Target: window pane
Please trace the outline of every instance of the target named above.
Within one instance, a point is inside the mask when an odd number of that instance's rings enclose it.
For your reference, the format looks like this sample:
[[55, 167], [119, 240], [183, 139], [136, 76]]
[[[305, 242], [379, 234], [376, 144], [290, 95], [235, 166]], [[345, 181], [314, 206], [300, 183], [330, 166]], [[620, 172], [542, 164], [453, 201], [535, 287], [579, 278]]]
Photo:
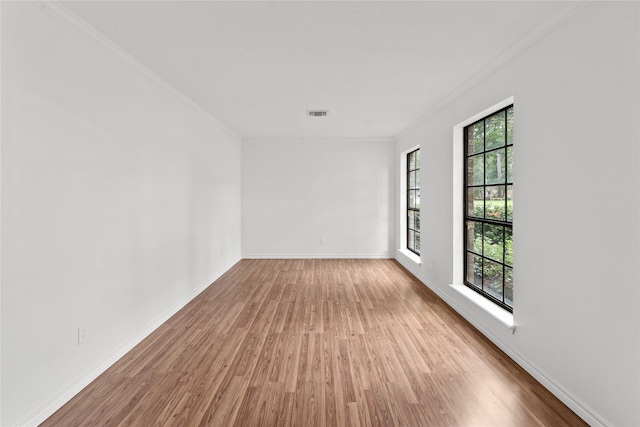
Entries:
[[513, 265], [513, 260], [512, 237], [512, 229], [507, 227], [505, 227], [505, 249], [504, 260], [505, 264], [507, 264], [511, 266]]
[[484, 218], [484, 190], [482, 187], [476, 188], [467, 188], [467, 215], [480, 218]]
[[503, 241], [504, 228], [503, 226], [488, 224], [484, 224], [484, 250], [483, 255], [496, 261], [503, 262], [503, 252], [504, 254]]
[[507, 144], [512, 144], [513, 142], [513, 108], [511, 108], [507, 110]]
[[513, 272], [512, 268], [505, 267], [505, 297], [504, 299], [506, 304], [513, 307]]
[[485, 189], [485, 217], [489, 219], [500, 220], [505, 220], [505, 186], [487, 186]]
[[467, 253], [467, 276], [466, 278], [467, 282], [476, 286], [479, 288], [482, 288], [482, 258], [479, 256], [471, 253]]
[[482, 223], [474, 221], [467, 221], [467, 240], [466, 249], [470, 251], [476, 252], [478, 254], [482, 254], [483, 235], [482, 230]]
[[406, 164], [407, 168], [406, 174], [407, 192], [406, 198], [407, 210], [407, 242], [406, 247], [411, 250], [419, 254], [420, 246], [420, 214], [419, 210], [420, 206], [420, 170], [420, 150], [417, 149], [407, 154]]
[[484, 260], [483, 273], [483, 290], [493, 296], [502, 301], [503, 293], [503, 267], [502, 265], [489, 260], [485, 258]]
[[484, 147], [484, 122], [482, 121], [467, 128], [467, 139], [468, 143], [467, 148], [467, 154], [472, 154], [483, 151]]
[[499, 150], [493, 151], [486, 153], [486, 184], [495, 184], [504, 183], [506, 178], [506, 149], [501, 149]]
[[507, 155], [506, 168], [507, 166], [506, 178], [508, 183], [512, 183], [513, 181], [512, 172], [513, 174], [513, 148], [514, 147], [511, 146], [507, 147]]
[[505, 112], [503, 111], [490, 117], [485, 120], [485, 150], [489, 150], [495, 148], [505, 145], [506, 134], [505, 129]]
[[513, 220], [513, 185], [508, 185], [507, 184], [506, 189], [507, 202], [506, 200], [507, 208], [507, 221], [512, 222]]
[[512, 276], [513, 266], [513, 241], [511, 224], [513, 215], [513, 157], [514, 123], [513, 106], [509, 106], [465, 128], [465, 213], [465, 283], [475, 288], [482, 294], [496, 300], [503, 307], [511, 311], [513, 294]]
[[468, 158], [468, 170], [467, 185], [482, 185], [484, 182], [484, 154], [479, 155]]

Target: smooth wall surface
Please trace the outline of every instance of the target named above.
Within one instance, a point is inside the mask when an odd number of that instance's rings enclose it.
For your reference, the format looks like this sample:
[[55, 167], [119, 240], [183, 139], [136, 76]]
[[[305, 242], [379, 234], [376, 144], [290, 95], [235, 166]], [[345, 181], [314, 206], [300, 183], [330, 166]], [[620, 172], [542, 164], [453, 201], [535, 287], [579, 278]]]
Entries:
[[[34, 4], [2, 2], [2, 277], [2, 425], [13, 426], [35, 414], [120, 348], [136, 339], [155, 322], [190, 299], [240, 259], [240, 139], [125, 60], [72, 25], [62, 22]], [[87, 342], [78, 346], [78, 329], [82, 325], [88, 329]]]
[[[640, 88], [639, 3], [594, 2], [507, 64], [398, 139], [396, 149], [397, 163], [401, 152], [419, 143], [422, 148], [422, 265], [413, 264], [400, 253], [397, 258], [527, 368], [593, 425], [640, 426], [640, 279], [638, 270], [640, 225], [639, 146]], [[451, 288], [453, 273], [452, 242], [453, 191], [452, 186], [453, 126], [511, 96], [515, 99], [514, 210], [514, 334]]]
[[242, 142], [242, 249], [244, 257], [390, 257], [393, 253], [394, 178], [393, 145], [392, 141], [367, 139], [271, 140], [247, 139]]

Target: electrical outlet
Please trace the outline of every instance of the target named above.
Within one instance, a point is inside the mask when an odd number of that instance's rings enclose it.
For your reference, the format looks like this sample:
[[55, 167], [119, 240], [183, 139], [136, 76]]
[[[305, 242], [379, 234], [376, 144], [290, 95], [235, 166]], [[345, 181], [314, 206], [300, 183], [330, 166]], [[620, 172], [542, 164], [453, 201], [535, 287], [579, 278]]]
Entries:
[[325, 239], [324, 237], [320, 237], [320, 245], [324, 245], [325, 243]]
[[84, 344], [87, 340], [88, 335], [88, 331], [86, 326], [80, 326], [78, 329], [78, 345]]

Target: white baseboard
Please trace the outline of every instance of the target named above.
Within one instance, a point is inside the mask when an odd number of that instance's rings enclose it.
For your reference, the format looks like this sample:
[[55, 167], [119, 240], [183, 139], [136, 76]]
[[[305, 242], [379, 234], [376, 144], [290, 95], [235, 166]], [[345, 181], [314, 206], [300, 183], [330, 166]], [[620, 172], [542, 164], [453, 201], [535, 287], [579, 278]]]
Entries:
[[245, 259], [389, 259], [393, 258], [392, 254], [388, 252], [382, 252], [384, 253], [366, 254], [298, 254], [300, 253], [292, 254], [243, 254], [242, 258]]
[[106, 356], [84, 374], [70, 384], [17, 424], [17, 426], [27, 426], [25, 427], [37, 426], [42, 423], [87, 386], [116, 362], [141, 342], [159, 327], [201, 293], [225, 273], [227, 269], [214, 275], [204, 283], [170, 308], [153, 321], [136, 336], [128, 341], [124, 343], [111, 353]]
[[[160, 316], [135, 337], [122, 345], [104, 358], [87, 372], [53, 397], [39, 408], [20, 422], [17, 426], [36, 426], [43, 422], [128, 352], [208, 287], [212, 283], [225, 273], [221, 272], [207, 281]], [[398, 257], [397, 261], [484, 335], [579, 416], [591, 426], [608, 426], [606, 422], [578, 398], [558, 384], [535, 365], [522, 355], [503, 342], [468, 313], [463, 310], [447, 295], [434, 285], [413, 266]], [[362, 255], [323, 255], [314, 254], [244, 255], [244, 259], [334, 259], [351, 258], [368, 259], [391, 258], [388, 254]]]
[[401, 257], [396, 257], [397, 261], [413, 275], [437, 295], [448, 305], [470, 323], [501, 350], [532, 376], [561, 401], [581, 418], [591, 426], [596, 427], [603, 427], [611, 425], [600, 416], [586, 404], [570, 392], [563, 388], [558, 382], [553, 379], [523, 355], [501, 340], [486, 327], [476, 319], [469, 313], [464, 310], [448, 295], [432, 283], [421, 273], [416, 265], [409, 262]]

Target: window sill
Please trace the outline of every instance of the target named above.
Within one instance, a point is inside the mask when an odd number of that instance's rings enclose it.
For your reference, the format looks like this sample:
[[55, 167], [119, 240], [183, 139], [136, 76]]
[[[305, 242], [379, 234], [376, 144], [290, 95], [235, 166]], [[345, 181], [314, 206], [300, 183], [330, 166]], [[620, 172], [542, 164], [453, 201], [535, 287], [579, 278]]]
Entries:
[[413, 262], [414, 263], [419, 266], [421, 265], [421, 261], [420, 257], [416, 254], [407, 249], [398, 249], [398, 252], [405, 256], [408, 260]]
[[492, 302], [466, 286], [461, 284], [456, 285], [449, 285], [455, 290], [467, 299], [484, 311], [497, 320], [507, 328], [515, 332], [515, 325], [513, 317], [513, 314], [498, 306]]

